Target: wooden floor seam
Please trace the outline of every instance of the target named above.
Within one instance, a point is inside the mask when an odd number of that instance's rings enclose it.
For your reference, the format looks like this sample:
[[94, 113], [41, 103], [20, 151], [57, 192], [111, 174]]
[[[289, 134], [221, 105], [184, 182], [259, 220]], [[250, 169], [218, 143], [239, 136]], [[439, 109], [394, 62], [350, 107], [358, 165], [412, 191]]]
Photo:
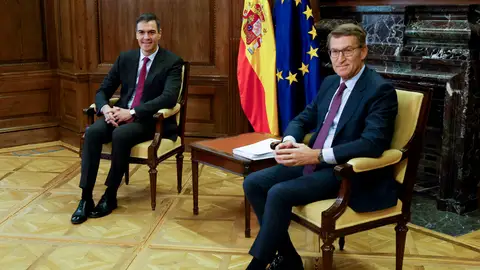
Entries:
[[[192, 215], [192, 175], [190, 171], [190, 155], [185, 153], [182, 190], [177, 194], [175, 158], [160, 164], [157, 188], [157, 208], [153, 212], [150, 207], [148, 165], [130, 165], [130, 185], [119, 188], [119, 207], [108, 217], [91, 220], [79, 225], [70, 224], [69, 219], [78, 202], [80, 195], [78, 184], [81, 166], [77, 148], [61, 141], [0, 149], [0, 168], [10, 168], [0, 170], [0, 214], [0, 268], [11, 269], [126, 269], [209, 269], [234, 270], [245, 269], [251, 259], [248, 251], [259, 229], [253, 212], [251, 217], [252, 239], [244, 238], [243, 192], [242, 177], [224, 172], [203, 164], [199, 165], [199, 215]], [[454, 237], [409, 223], [404, 260], [404, 270], [480, 269], [480, 230], [458, 237]], [[338, 243], [335, 243], [334, 262], [336, 269], [375, 270], [393, 269], [395, 264], [395, 233], [392, 225], [348, 236], [344, 251], [338, 251]], [[315, 260], [321, 257], [318, 244], [318, 236], [293, 222], [289, 231], [294, 244], [302, 257], [305, 269], [313, 269]], [[97, 199], [104, 188], [103, 183], [97, 183], [93, 197]], [[104, 161], [99, 178], [105, 178], [109, 163]], [[35, 177], [37, 173], [41, 183], [21, 177]]]

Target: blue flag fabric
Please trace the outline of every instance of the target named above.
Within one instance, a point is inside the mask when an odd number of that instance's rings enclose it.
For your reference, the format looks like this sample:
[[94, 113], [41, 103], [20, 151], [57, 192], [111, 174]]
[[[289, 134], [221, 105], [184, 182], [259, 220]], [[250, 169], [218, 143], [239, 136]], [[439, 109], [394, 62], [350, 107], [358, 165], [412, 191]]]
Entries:
[[322, 80], [320, 76], [319, 42], [315, 27], [313, 14], [309, 0], [276, 0], [274, 7], [274, 18], [276, 42], [276, 61], [277, 93], [280, 131], [283, 134], [289, 122], [309, 104], [314, 100]]

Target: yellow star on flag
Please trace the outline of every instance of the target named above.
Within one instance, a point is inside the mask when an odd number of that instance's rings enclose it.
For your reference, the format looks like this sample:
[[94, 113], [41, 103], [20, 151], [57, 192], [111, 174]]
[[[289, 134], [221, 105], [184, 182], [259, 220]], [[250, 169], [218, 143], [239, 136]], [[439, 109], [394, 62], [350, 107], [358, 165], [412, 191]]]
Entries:
[[296, 4], [297, 7], [302, 1], [303, 0], [295, 0]]
[[312, 25], [312, 30], [308, 32], [308, 33], [312, 35], [312, 40], [315, 39], [316, 35], [317, 37], [317, 33], [314, 25]]
[[283, 5], [284, 1], [284, 0], [282, 0], [281, 2]]
[[310, 47], [310, 51], [309, 51], [306, 53], [310, 55], [310, 59], [312, 59], [314, 57], [318, 57], [317, 53], [318, 49], [319, 48], [315, 48], [315, 50], [311, 45]]
[[309, 17], [313, 17], [312, 11], [308, 5], [306, 7], [306, 11], [305, 11], [302, 13], [306, 15], [306, 18], [308, 21]]
[[277, 81], [283, 80], [284, 78], [282, 76], [282, 71], [279, 71], [277, 68], [276, 78], [277, 76]]
[[289, 70], [289, 76], [285, 78], [288, 80], [289, 80], [290, 84], [291, 85], [294, 81], [297, 82], [299, 81], [296, 79], [296, 77], [297, 73], [292, 74]]
[[305, 75], [305, 73], [309, 73], [308, 67], [309, 67], [308, 63], [306, 66], [302, 61], [302, 67], [298, 69], [301, 71], [302, 71], [302, 75]]

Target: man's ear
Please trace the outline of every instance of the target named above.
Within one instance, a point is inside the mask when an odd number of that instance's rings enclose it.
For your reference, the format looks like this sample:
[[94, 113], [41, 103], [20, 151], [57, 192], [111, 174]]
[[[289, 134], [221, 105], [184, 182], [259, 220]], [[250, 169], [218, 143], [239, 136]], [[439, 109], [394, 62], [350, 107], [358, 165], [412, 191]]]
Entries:
[[368, 54], [368, 48], [365, 44], [365, 46], [361, 48], [361, 59], [364, 60], [365, 60]]

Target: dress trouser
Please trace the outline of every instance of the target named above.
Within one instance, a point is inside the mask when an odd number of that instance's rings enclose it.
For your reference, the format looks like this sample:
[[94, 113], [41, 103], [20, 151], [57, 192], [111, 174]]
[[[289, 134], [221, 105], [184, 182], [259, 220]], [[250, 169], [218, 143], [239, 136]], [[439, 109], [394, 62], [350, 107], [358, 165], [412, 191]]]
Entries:
[[82, 153], [82, 163], [80, 183], [80, 187], [93, 190], [95, 184], [100, 162], [100, 157], [102, 149], [102, 145], [112, 141], [111, 166], [105, 184], [109, 187], [118, 188], [127, 167], [131, 149], [134, 146], [139, 143], [153, 139], [155, 130], [155, 126], [150, 123], [144, 123], [136, 121], [130, 123], [122, 124], [118, 128], [106, 123], [103, 117], [97, 120], [86, 130]]
[[281, 252], [284, 249], [293, 248], [288, 232], [291, 216], [292, 207], [309, 203], [329, 198], [334, 198], [338, 193], [340, 186], [340, 181], [334, 175], [333, 167], [321, 169], [306, 176], [303, 175], [303, 166], [295, 167], [288, 167], [281, 165], [277, 165], [251, 174], [246, 177], [243, 187], [247, 198], [256, 213], [260, 226], [260, 230], [249, 253], [256, 258], [266, 263], [271, 262], [277, 251]]

